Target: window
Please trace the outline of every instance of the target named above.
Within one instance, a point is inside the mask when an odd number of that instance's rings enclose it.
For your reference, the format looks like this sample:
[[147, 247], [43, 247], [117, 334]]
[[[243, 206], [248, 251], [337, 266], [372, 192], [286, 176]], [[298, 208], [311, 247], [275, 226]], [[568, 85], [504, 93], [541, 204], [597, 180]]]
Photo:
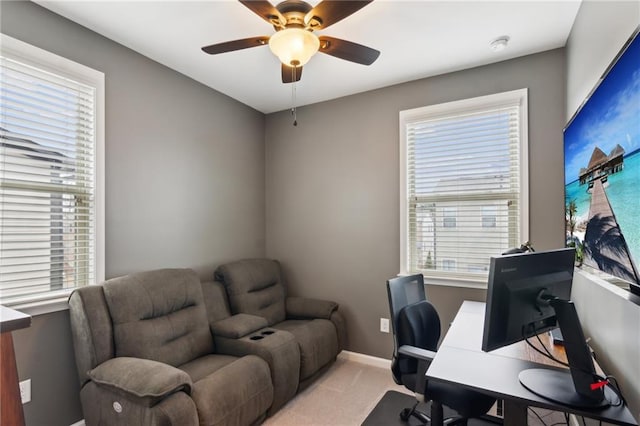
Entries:
[[443, 210], [443, 227], [446, 228], [455, 228], [457, 223], [456, 221], [457, 213], [457, 208], [455, 207], [444, 207]]
[[495, 228], [497, 223], [498, 205], [494, 205], [490, 206], [482, 206], [482, 228]]
[[443, 265], [442, 270], [447, 271], [455, 271], [456, 269], [456, 260], [454, 259], [443, 259], [442, 264], [443, 262]]
[[454, 279], [460, 281], [486, 283], [489, 258], [528, 239], [527, 118], [527, 90], [514, 91], [400, 112], [401, 192], [401, 274], [420, 272], [436, 280]]
[[73, 288], [104, 280], [103, 196], [103, 143], [104, 77], [101, 73], [1, 34], [3, 47], [0, 56], [0, 300], [5, 304], [33, 311], [50, 311], [66, 306], [66, 299]]

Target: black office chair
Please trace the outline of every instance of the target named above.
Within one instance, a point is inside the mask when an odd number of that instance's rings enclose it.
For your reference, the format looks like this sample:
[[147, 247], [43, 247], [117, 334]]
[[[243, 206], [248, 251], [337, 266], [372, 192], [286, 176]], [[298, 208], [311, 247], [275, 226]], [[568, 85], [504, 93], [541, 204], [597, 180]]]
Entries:
[[[392, 326], [394, 338], [394, 350], [391, 367], [394, 380], [397, 384], [403, 385], [414, 392], [417, 400], [413, 407], [404, 409], [400, 414], [401, 420], [406, 421], [413, 416], [425, 424], [438, 425], [467, 425], [467, 419], [484, 415], [495, 402], [495, 398], [454, 385], [432, 381], [428, 382], [425, 375], [427, 368], [435, 356], [441, 331], [439, 316], [433, 305], [426, 300], [423, 275], [419, 274], [387, 280], [387, 286]], [[460, 417], [443, 419], [443, 404], [456, 411]], [[431, 401], [431, 409], [430, 416], [415, 409], [419, 403]]]

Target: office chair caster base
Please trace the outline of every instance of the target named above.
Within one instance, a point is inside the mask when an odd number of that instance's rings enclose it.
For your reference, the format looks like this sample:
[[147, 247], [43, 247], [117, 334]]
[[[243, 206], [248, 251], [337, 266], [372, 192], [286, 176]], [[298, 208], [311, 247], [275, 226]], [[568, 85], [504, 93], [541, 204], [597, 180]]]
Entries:
[[411, 416], [413, 410], [409, 408], [406, 408], [402, 410], [399, 416], [402, 421], [404, 422], [408, 421]]
[[406, 408], [401, 411], [399, 415], [400, 419], [404, 422], [408, 422], [408, 421], [412, 416], [419, 420], [422, 423], [426, 425], [431, 423], [431, 419], [424, 413], [415, 409], [418, 407], [419, 402], [416, 402], [412, 408]]

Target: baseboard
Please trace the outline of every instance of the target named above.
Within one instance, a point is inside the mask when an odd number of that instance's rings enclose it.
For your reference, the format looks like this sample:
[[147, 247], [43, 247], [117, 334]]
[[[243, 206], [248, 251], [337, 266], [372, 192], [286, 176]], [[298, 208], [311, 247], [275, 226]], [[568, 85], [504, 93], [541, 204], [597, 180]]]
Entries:
[[83, 419], [79, 421], [74, 423], [71, 425], [69, 426], [86, 426], [85, 423], [84, 419]]
[[391, 369], [391, 360], [372, 356], [364, 354], [343, 350], [337, 357], [347, 360], [353, 361], [372, 366], [385, 369]]

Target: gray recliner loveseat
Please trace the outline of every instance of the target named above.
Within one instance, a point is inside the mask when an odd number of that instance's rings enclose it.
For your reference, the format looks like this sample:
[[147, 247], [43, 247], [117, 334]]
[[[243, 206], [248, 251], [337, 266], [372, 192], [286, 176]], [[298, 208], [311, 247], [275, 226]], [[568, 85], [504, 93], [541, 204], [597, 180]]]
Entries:
[[[302, 297], [287, 297], [279, 262], [271, 259], [245, 259], [221, 265], [215, 271], [216, 282], [209, 283], [209, 288], [213, 288], [220, 283], [224, 286], [228, 302], [228, 309], [232, 315], [214, 318], [211, 323], [216, 345], [227, 353], [239, 355], [257, 354], [269, 363], [274, 387], [274, 401], [269, 413], [273, 413], [330, 366], [345, 345], [346, 331], [344, 320], [335, 302]], [[210, 312], [220, 312], [220, 308], [209, 308]], [[210, 291], [204, 282], [205, 293]]]
[[216, 281], [200, 282], [195, 272], [188, 269], [167, 269], [137, 273], [107, 281], [101, 285], [83, 287], [74, 291], [69, 300], [71, 325], [77, 366], [81, 385], [80, 397], [87, 425], [245, 425], [256, 424], [275, 412], [330, 365], [345, 345], [345, 327], [337, 303], [298, 297], [287, 297], [278, 261], [264, 259], [250, 259], [222, 265], [216, 271]]
[[70, 315], [75, 354], [81, 386], [80, 396], [86, 425], [245, 425], [260, 422], [273, 402], [273, 387], [267, 362], [255, 355], [239, 357], [217, 353], [211, 333], [200, 280], [193, 271], [185, 269], [165, 269], [134, 274], [110, 280], [101, 285], [89, 286], [78, 289], [69, 297]]

